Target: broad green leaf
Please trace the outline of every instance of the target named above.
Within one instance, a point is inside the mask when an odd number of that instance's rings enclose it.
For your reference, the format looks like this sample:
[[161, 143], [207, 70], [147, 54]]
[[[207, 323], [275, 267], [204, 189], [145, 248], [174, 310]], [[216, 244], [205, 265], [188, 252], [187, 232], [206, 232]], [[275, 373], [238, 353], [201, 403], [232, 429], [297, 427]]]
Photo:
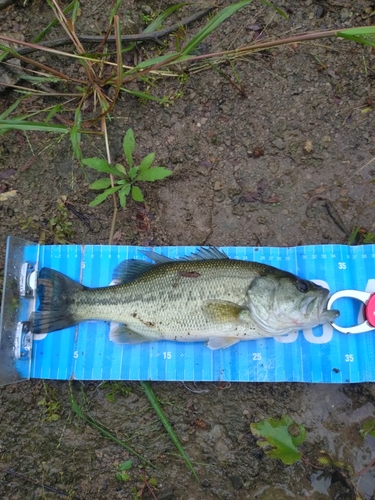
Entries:
[[139, 171], [142, 172], [148, 170], [153, 162], [155, 157], [155, 153], [151, 153], [142, 159], [140, 166], [139, 164]]
[[125, 167], [122, 165], [117, 163], [116, 165], [115, 163], [115, 168], [121, 173], [125, 175], [126, 173]]
[[133, 181], [136, 176], [138, 172], [139, 168], [138, 166], [136, 166], [132, 167], [129, 171], [129, 178]]
[[104, 189], [108, 188], [111, 184], [111, 182], [110, 178], [103, 178], [96, 181], [90, 185], [90, 189], [97, 190]]
[[118, 175], [118, 171], [115, 167], [110, 166], [106, 160], [95, 157], [91, 158], [87, 158], [82, 160], [82, 163], [87, 166], [91, 168], [100, 172], [103, 172], [115, 175], [115, 176]]
[[253, 0], [245, 0], [226, 7], [216, 14], [196, 36], [194, 36], [191, 40], [185, 47], [181, 53], [186, 55], [194, 51], [201, 42], [209, 35], [224, 21], [229, 17], [242, 8], [250, 4]]
[[124, 153], [128, 163], [130, 169], [133, 165], [133, 160], [132, 155], [134, 151], [135, 147], [135, 140], [133, 131], [130, 127], [130, 129], [128, 129], [124, 137], [123, 142], [123, 147]]
[[119, 465], [118, 469], [122, 471], [124, 471], [128, 470], [132, 467], [133, 463], [133, 461], [131, 460], [127, 460]]
[[89, 206], [92, 207], [96, 206], [102, 203], [107, 197], [121, 189], [121, 186], [116, 186], [116, 187], [105, 190], [104, 192], [100, 194], [91, 202], [90, 202]]
[[137, 186], [133, 186], [132, 189], [132, 197], [134, 201], [140, 202], [144, 201], [143, 195], [139, 187]]
[[138, 181], [147, 181], [152, 182], [158, 180], [164, 179], [168, 176], [172, 175], [173, 172], [164, 167], [154, 167], [147, 170], [138, 173], [137, 180]]
[[283, 415], [280, 420], [269, 418], [259, 422], [250, 424], [252, 434], [258, 439], [257, 444], [264, 449], [265, 453], [272, 458], [279, 459], [285, 464], [290, 465], [302, 458], [297, 447], [303, 443], [306, 437], [306, 431], [303, 426], [295, 423], [290, 416]]
[[130, 479], [130, 475], [125, 472], [117, 472], [116, 475], [116, 479], [118, 479], [120, 481], [128, 481]]
[[360, 430], [360, 434], [365, 438], [367, 434], [372, 435], [370, 436], [375, 437], [375, 420], [373, 419], [372, 419], [364, 422]]
[[120, 206], [124, 208], [126, 204], [126, 198], [127, 196], [124, 190], [120, 190], [118, 194], [120, 202]]
[[124, 192], [126, 196], [129, 195], [131, 189], [131, 185], [132, 184], [128, 183], [122, 187], [120, 193], [123, 192]]
[[129, 195], [131, 187], [131, 184], [127, 183], [121, 189], [118, 194], [119, 195], [120, 203], [121, 207], [125, 207], [126, 203], [126, 197]]

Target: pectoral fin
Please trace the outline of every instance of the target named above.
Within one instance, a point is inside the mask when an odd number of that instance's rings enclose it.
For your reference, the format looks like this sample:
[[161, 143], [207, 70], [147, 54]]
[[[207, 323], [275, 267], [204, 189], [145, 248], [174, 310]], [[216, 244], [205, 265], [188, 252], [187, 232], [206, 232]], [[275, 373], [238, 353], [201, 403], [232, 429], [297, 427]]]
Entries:
[[122, 324], [115, 324], [111, 324], [109, 335], [109, 340], [117, 344], [129, 344], [133, 345], [151, 341], [151, 339], [147, 337], [141, 335]]
[[204, 312], [207, 318], [217, 324], [230, 323], [247, 322], [251, 320], [249, 311], [241, 306], [237, 304], [227, 301], [215, 301], [207, 301], [203, 307]]
[[241, 340], [237, 338], [227, 337], [213, 337], [211, 338], [210, 338], [206, 345], [206, 346], [212, 350], [218, 350], [216, 349], [226, 348], [235, 344], [239, 342]]

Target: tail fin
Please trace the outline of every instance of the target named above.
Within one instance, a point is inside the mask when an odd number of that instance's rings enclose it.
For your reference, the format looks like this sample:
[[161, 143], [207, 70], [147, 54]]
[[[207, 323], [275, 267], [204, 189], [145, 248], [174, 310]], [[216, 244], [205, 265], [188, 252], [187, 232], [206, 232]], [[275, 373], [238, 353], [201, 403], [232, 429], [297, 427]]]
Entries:
[[48, 268], [42, 268], [39, 274], [38, 279], [37, 291], [40, 303], [38, 310], [32, 313], [30, 319], [31, 327], [31, 331], [36, 334], [48, 333], [66, 328], [77, 323], [77, 321], [69, 310], [69, 306], [74, 292], [87, 288], [61, 273], [55, 270]]

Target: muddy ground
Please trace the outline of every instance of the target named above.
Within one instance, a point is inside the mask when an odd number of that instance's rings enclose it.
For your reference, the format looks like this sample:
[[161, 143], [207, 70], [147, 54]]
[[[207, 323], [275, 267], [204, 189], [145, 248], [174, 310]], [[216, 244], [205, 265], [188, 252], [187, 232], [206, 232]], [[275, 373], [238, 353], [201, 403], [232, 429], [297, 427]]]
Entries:
[[[129, 202], [127, 209], [119, 211], [116, 224], [117, 240], [121, 245], [211, 245], [288, 246], [305, 244], [347, 243], [351, 232], [358, 226], [375, 233], [372, 203], [375, 199], [374, 166], [368, 163], [375, 155], [374, 98], [375, 57], [373, 49], [345, 41], [326, 39], [288, 46], [237, 59], [220, 68], [241, 87], [242, 93], [221, 73], [209, 68], [196, 73], [189, 67], [185, 77], [131, 83], [131, 88], [145, 91], [150, 83], [153, 95], [170, 97], [170, 104], [144, 103], [124, 93], [118, 100], [109, 123], [110, 150], [114, 161], [122, 161], [122, 136], [132, 126], [136, 138], [138, 159], [153, 150], [157, 163], [174, 171], [169, 179], [144, 187], [146, 205]], [[249, 499], [277, 500], [293, 498], [330, 499], [375, 498], [375, 469], [370, 467], [362, 475], [355, 475], [375, 458], [375, 440], [370, 435], [364, 440], [358, 431], [365, 420], [373, 415], [375, 392], [372, 384], [344, 385], [270, 384], [152, 384], [165, 412], [197, 469], [199, 483], [188, 471], [138, 384], [72, 383], [75, 396], [88, 413], [158, 467], [142, 470], [136, 458], [127, 481], [116, 480], [116, 465], [130, 458], [129, 453], [77, 418], [70, 407], [68, 383], [33, 380], [0, 388], [0, 496], [4, 499], [133, 499], [143, 489], [142, 499], [152, 498], [143, 481], [147, 477], [158, 500]], [[0, 203], [2, 263], [7, 234], [50, 243], [65, 238], [69, 243], [108, 243], [113, 204], [109, 201], [94, 209], [87, 206], [94, 196], [87, 186], [96, 178], [95, 172], [84, 169], [75, 161], [69, 139], [35, 132], [12, 132], [0, 136], [1, 192], [17, 191], [16, 196]], [[287, 21], [257, 1], [231, 17], [200, 46], [201, 54], [251, 44], [264, 26], [266, 37], [284, 37], [311, 31], [373, 24], [373, 1], [293, 1], [276, 0], [275, 4], [289, 12]], [[301, 450], [308, 459], [289, 466], [267, 457], [257, 446], [248, 425], [265, 417], [279, 417], [285, 413], [306, 427], [309, 435]], [[1, 31], [21, 33], [30, 41], [53, 17], [46, 3], [41, 0], [13, 5], [0, 12]], [[77, 32], [94, 35], [105, 29], [109, 14], [108, 2], [82, 1]], [[163, 11], [174, 1], [123, 1], [119, 12], [144, 26], [144, 17]], [[81, 137], [84, 157], [105, 154], [103, 138], [95, 135]], [[91, 229], [70, 211], [59, 215], [58, 200], [63, 195], [89, 220]], [[75, 75], [72, 63], [38, 53], [34, 58]], [[23, 112], [57, 104], [57, 97], [35, 98], [24, 102]], [[313, 466], [320, 449], [341, 463], [321, 470]], [[19, 96], [9, 89], [0, 95], [1, 113]], [[158, 47], [146, 43], [137, 49], [137, 58], [155, 56]], [[204, 25], [204, 19], [188, 28], [188, 38]], [[327, 210], [327, 199], [341, 218], [341, 222]], [[191, 12], [191, 5], [175, 16], [179, 19]], [[60, 216], [61, 232], [50, 220]], [[167, 41], [168, 50], [175, 48], [173, 37]], [[128, 53], [124, 61], [132, 62], [135, 53]], [[63, 33], [57, 26], [49, 37]], [[230, 3], [219, 0], [220, 8]]]

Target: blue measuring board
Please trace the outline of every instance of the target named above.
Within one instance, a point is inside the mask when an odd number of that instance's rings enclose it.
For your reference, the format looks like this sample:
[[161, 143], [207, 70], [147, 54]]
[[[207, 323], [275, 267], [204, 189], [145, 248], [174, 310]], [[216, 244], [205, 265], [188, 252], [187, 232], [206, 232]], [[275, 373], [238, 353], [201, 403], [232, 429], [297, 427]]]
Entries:
[[[210, 350], [202, 343], [186, 343], [163, 341], [133, 345], [116, 345], [108, 339], [109, 322], [87, 322], [68, 329], [33, 338], [31, 368], [28, 373], [23, 360], [16, 361], [16, 369], [27, 378], [97, 380], [152, 380], [159, 381], [304, 382], [346, 383], [375, 381], [375, 331], [356, 335], [347, 335], [337, 332], [329, 324], [279, 337], [241, 342], [226, 349]], [[344, 289], [356, 289], [375, 293], [375, 245], [357, 246], [353, 247], [341, 245], [317, 245], [286, 248], [220, 247], [230, 258], [265, 263], [296, 274], [302, 278], [312, 280], [329, 288], [332, 293]], [[151, 248], [124, 246], [59, 245], [39, 247], [38, 268], [47, 267], [53, 268], [90, 287], [106, 286], [111, 282], [113, 270], [122, 260], [134, 259], [149, 260], [140, 252]], [[359, 303], [345, 298], [336, 303], [341, 313], [337, 321], [339, 325], [348, 326], [362, 321]], [[197, 247], [155, 247], [151, 249], [172, 258], [180, 258], [195, 251]], [[28, 260], [28, 252], [36, 252], [31, 247], [25, 246], [23, 259]]]

